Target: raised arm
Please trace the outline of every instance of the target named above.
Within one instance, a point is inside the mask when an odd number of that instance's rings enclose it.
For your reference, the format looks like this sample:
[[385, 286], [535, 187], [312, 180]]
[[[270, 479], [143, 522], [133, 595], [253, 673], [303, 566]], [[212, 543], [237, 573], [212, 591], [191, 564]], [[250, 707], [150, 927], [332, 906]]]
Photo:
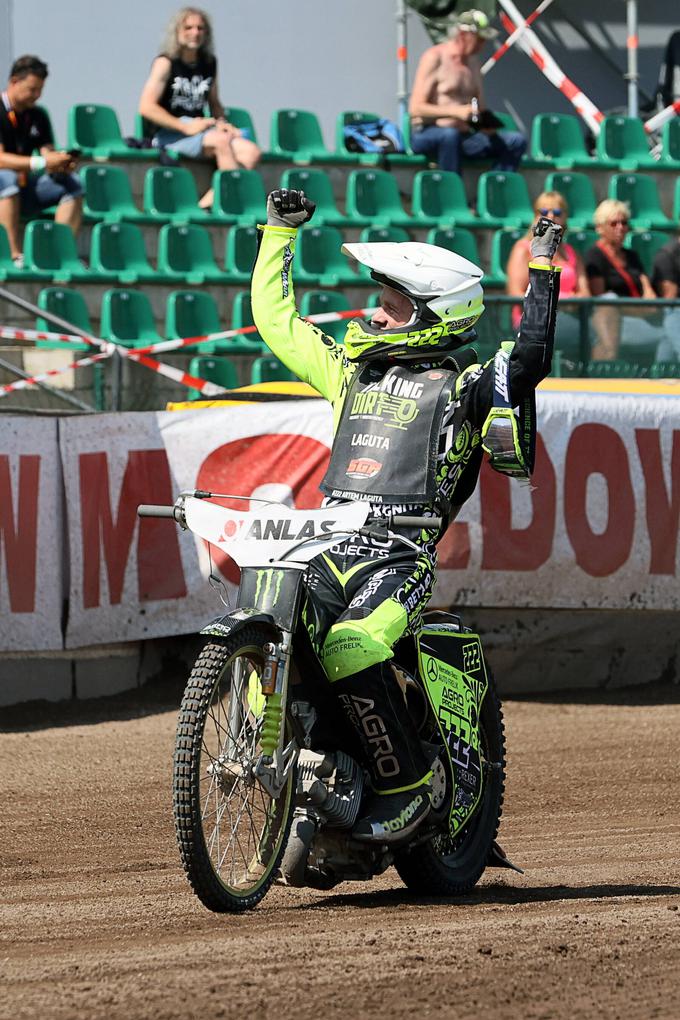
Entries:
[[[529, 287], [525, 296], [518, 336], [509, 359], [510, 379], [510, 400], [515, 407], [550, 373], [561, 269], [553, 265], [552, 260], [561, 238], [561, 228], [547, 220], [539, 220], [536, 230], [547, 224], [543, 233], [533, 238], [531, 244], [531, 254], [528, 264]], [[460, 377], [460, 395], [466, 404], [467, 414], [475, 425], [482, 426], [493, 404], [494, 360], [486, 364], [483, 370], [473, 368]]]
[[[302, 380], [310, 384], [329, 401], [335, 402], [345, 388], [345, 358], [341, 347], [319, 329], [301, 318], [296, 307], [292, 275], [298, 226], [310, 218], [315, 207], [300, 192], [287, 192], [273, 192], [268, 201], [268, 224], [260, 227], [262, 236], [252, 278], [251, 301], [254, 321], [261, 336], [275, 355]], [[286, 207], [294, 207], [292, 211], [276, 211], [273, 196], [286, 195]], [[296, 196], [292, 201], [287, 200], [289, 195]]]

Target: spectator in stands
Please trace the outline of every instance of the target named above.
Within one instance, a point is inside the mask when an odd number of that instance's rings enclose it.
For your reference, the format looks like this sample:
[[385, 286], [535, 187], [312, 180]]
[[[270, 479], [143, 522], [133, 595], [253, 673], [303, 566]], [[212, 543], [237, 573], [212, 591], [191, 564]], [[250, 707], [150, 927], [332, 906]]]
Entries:
[[[627, 203], [607, 198], [595, 209], [594, 222], [600, 239], [587, 252], [584, 259], [592, 296], [654, 299], [655, 294], [638, 254], [623, 245], [629, 227], [630, 209]], [[651, 313], [644, 307], [626, 308], [626, 315], [613, 305], [604, 305], [593, 310], [592, 322], [598, 339], [592, 351], [592, 360], [612, 360], [618, 357], [620, 344], [660, 344], [665, 335], [662, 328], [647, 320]]]
[[[217, 62], [214, 55], [212, 26], [208, 14], [197, 8], [185, 7], [172, 17], [168, 26], [161, 53], [153, 62], [150, 75], [142, 91], [139, 106], [139, 113], [158, 128], [151, 143], [156, 147], [170, 149], [186, 157], [215, 159], [218, 169], [255, 168], [261, 156], [258, 146], [224, 118], [217, 85]], [[212, 192], [208, 191], [199, 204], [208, 208], [212, 203]], [[205, 116], [206, 105], [212, 116]]]
[[[680, 238], [676, 236], [659, 249], [654, 259], [651, 283], [656, 294], [663, 299], [680, 300]], [[661, 361], [680, 360], [680, 304], [676, 307], [668, 307], [664, 309], [664, 323], [665, 337], [657, 352], [657, 360]]]
[[[573, 297], [586, 297], [591, 295], [584, 263], [573, 247], [565, 241], [568, 221], [568, 205], [563, 195], [556, 191], [541, 192], [535, 201], [533, 209], [536, 220], [546, 217], [561, 225], [564, 229], [563, 239], [553, 259], [553, 264], [561, 267], [560, 301]], [[531, 240], [535, 234], [533, 222], [524, 237], [518, 240], [512, 248], [508, 261], [506, 290], [508, 294], [523, 299], [529, 283], [528, 260]], [[574, 347], [578, 344], [580, 336], [580, 323], [577, 315], [567, 313], [561, 308], [557, 317], [556, 334], [557, 348]], [[518, 304], [512, 311], [513, 329], [518, 329], [521, 317], [521, 308]]]
[[417, 69], [409, 106], [411, 121], [411, 146], [414, 152], [426, 155], [437, 162], [441, 169], [460, 173], [461, 159], [493, 160], [494, 169], [510, 171], [516, 170], [527, 147], [526, 139], [519, 133], [481, 126], [486, 122], [498, 120], [486, 110], [478, 54], [488, 40], [498, 35], [482, 11], [470, 10], [459, 15], [455, 20], [448, 40], [425, 50]]
[[17, 267], [24, 267], [20, 231], [20, 214], [30, 218], [45, 208], [56, 205], [55, 221], [70, 226], [75, 235], [80, 227], [82, 216], [82, 185], [74, 170], [76, 161], [72, 153], [55, 150], [49, 117], [37, 104], [41, 96], [48, 73], [47, 65], [35, 55], [25, 55], [14, 61], [0, 108], [0, 223], [7, 232], [11, 255]]

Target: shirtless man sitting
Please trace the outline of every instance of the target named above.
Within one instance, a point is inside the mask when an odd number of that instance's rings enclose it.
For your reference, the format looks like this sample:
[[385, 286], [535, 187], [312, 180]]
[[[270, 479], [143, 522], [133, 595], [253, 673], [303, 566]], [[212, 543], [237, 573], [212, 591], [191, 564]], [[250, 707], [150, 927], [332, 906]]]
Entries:
[[467, 159], [492, 159], [494, 169], [512, 171], [517, 169], [528, 143], [521, 133], [487, 128], [473, 130], [472, 119], [485, 110], [481, 71], [477, 55], [487, 41], [498, 34], [481, 11], [471, 10], [459, 15], [454, 22], [449, 40], [427, 49], [422, 56], [416, 73], [409, 106], [411, 121], [411, 147], [415, 153], [424, 154], [436, 161], [441, 169], [459, 173], [463, 154]]

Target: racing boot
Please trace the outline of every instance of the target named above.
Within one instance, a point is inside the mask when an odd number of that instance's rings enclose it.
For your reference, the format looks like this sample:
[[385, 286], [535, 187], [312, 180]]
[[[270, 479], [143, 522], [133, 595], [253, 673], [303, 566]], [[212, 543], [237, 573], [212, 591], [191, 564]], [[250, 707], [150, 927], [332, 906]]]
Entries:
[[431, 773], [421, 747], [420, 741], [399, 686], [384, 662], [333, 683], [333, 687], [360, 742], [373, 787], [373, 793], [352, 832], [354, 839], [382, 844], [401, 841], [412, 834], [425, 818], [430, 810], [430, 785]]

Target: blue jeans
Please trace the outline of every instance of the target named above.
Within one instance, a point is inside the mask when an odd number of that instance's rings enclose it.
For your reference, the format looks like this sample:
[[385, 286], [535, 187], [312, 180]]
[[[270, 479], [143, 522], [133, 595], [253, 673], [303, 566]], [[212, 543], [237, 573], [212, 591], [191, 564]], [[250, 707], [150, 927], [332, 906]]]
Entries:
[[26, 184], [20, 189], [17, 172], [3, 168], [0, 172], [0, 199], [20, 195], [22, 214], [29, 215], [51, 206], [78, 198], [83, 194], [83, 188], [79, 177], [72, 173], [60, 173], [36, 175], [29, 174]]
[[501, 131], [491, 133], [479, 132], [461, 132], [456, 128], [431, 125], [411, 134], [411, 147], [416, 154], [425, 154], [436, 161], [440, 169], [460, 173], [462, 156], [475, 160], [493, 160], [493, 169], [503, 171], [516, 171], [527, 146], [527, 141], [523, 135], [517, 132]]

